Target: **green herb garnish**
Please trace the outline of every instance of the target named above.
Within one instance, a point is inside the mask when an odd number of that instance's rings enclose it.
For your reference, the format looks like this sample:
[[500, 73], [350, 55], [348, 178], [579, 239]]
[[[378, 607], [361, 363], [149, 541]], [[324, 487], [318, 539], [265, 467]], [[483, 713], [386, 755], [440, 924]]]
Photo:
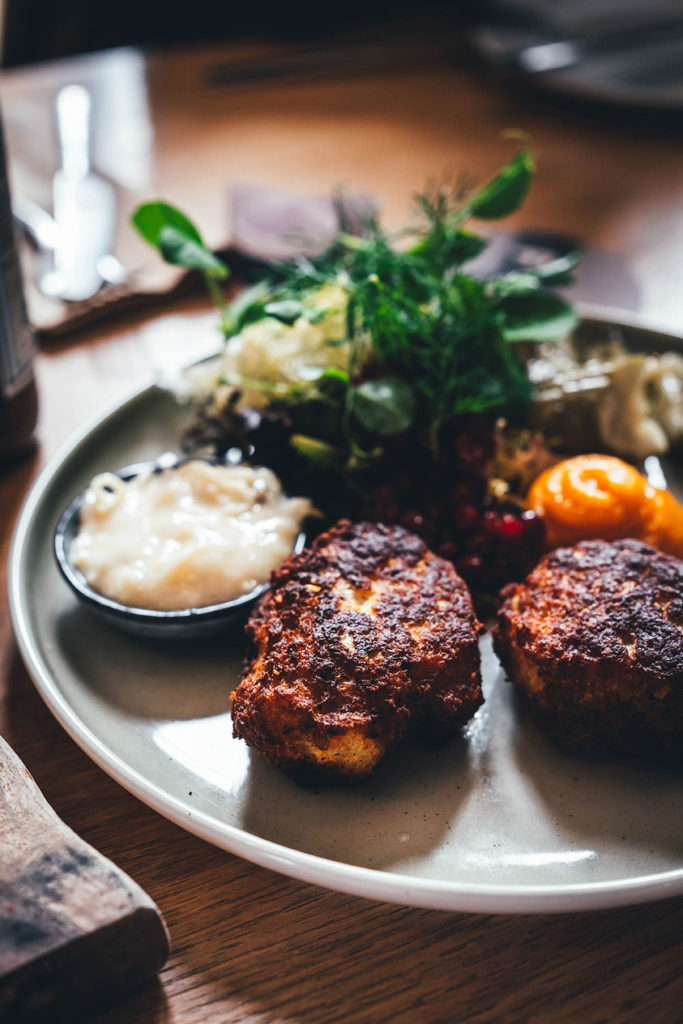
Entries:
[[[136, 227], [168, 262], [201, 270], [221, 311], [225, 339], [259, 324], [277, 324], [282, 331], [325, 325], [332, 313], [323, 300], [326, 289], [334, 288], [344, 296], [342, 336], [324, 337], [329, 361], [307, 369], [297, 381], [285, 380], [263, 387], [272, 404], [295, 411], [305, 405], [321, 410], [319, 433], [311, 429], [311, 415], [305, 417], [307, 429], [293, 434], [292, 446], [310, 459], [347, 468], [375, 459], [389, 439], [416, 428], [425, 428], [436, 452], [442, 425], [453, 416], [474, 412], [517, 417], [531, 400], [531, 385], [523, 363], [514, 351], [514, 343], [566, 337], [577, 321], [572, 307], [547, 286], [567, 281], [566, 269], [512, 273], [484, 281], [467, 272], [466, 266], [485, 249], [488, 240], [468, 227], [471, 220], [491, 221], [514, 213], [527, 195], [535, 167], [530, 148], [522, 147], [492, 179], [478, 189], [465, 185], [433, 188], [415, 197], [420, 218], [414, 226], [395, 235], [386, 234], [375, 220], [367, 223], [362, 237], [340, 235], [333, 247], [318, 257], [272, 267], [267, 278], [226, 306], [218, 283], [228, 270], [205, 246], [198, 231], [183, 213], [162, 202], [143, 205], [133, 214]], [[260, 390], [252, 373], [225, 375], [233, 387]]]
[[202, 272], [210, 292], [222, 314], [226, 313], [227, 305], [217, 282], [228, 277], [228, 268], [205, 244], [196, 226], [181, 211], [161, 200], [140, 205], [132, 214], [132, 222], [144, 239], [159, 250], [164, 260], [171, 264]]

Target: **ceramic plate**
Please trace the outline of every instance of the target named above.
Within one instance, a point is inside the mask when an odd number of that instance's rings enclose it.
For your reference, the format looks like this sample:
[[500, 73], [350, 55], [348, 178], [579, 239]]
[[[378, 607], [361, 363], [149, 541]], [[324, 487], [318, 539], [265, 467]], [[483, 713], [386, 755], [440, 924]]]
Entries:
[[[186, 413], [160, 389], [150, 385], [89, 424], [41, 474], [19, 519], [10, 560], [10, 599], [14, 628], [27, 666], [45, 702], [72, 737], [101, 768], [146, 803], [182, 827], [239, 856], [298, 879], [377, 900], [449, 910], [487, 912], [554, 912], [614, 906], [683, 894], [683, 779], [679, 773], [609, 760], [588, 761], [556, 751], [517, 705], [485, 636], [482, 643], [485, 702], [463, 734], [438, 751], [409, 742], [382, 764], [373, 778], [353, 788], [304, 789], [270, 768], [231, 735], [229, 694], [236, 681], [242, 654], [242, 635], [171, 647], [117, 633], [82, 608], [58, 573], [52, 550], [52, 533], [63, 510], [96, 472], [149, 459], [176, 448]], [[658, 348], [680, 347], [680, 341], [628, 326], [623, 331], [633, 344]]]

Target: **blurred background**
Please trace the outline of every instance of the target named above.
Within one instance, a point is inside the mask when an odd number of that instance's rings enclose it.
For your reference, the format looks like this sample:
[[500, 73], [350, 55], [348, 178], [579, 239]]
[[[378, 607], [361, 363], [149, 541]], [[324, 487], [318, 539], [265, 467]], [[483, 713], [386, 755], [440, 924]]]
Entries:
[[[115, 4], [94, 4], [89, 0], [4, 0], [5, 22], [3, 61], [7, 67], [113, 47], [133, 45], [152, 47], [197, 43], [215, 43], [253, 36], [270, 39], [302, 40], [348, 32], [357, 32], [416, 15], [416, 4], [403, 0], [348, 0], [342, 4], [225, 4], [218, 4], [213, 0], [193, 0], [190, 17], [187, 6], [163, 3], [158, 0], [120, 0]], [[457, 26], [470, 22], [473, 5], [453, 0], [426, 0], [419, 5], [420, 17], [433, 16]]]
[[537, 180], [522, 215], [510, 220], [510, 233], [524, 231], [516, 251], [509, 251], [507, 234], [492, 254], [505, 262], [582, 248], [579, 298], [625, 309], [653, 311], [674, 325], [680, 320], [680, 296], [669, 287], [672, 263], [683, 251], [683, 221], [680, 198], [683, 91], [683, 5], [680, 0], [488, 0], [475, 4], [454, 0], [350, 0], [341, 5], [218, 5], [212, 0], [192, 0], [191, 9], [153, 0], [122, 0], [111, 6], [85, 0], [0, 0], [3, 17], [1, 95], [15, 211], [22, 222], [54, 211], [54, 183], [65, 154], [56, 103], [63, 87], [75, 82], [89, 93], [87, 156], [93, 172], [112, 186], [114, 218], [103, 285], [86, 304], [51, 293], [51, 251], [33, 231], [22, 251], [31, 322], [44, 336], [68, 330], [120, 307], [170, 295], [183, 276], [156, 259], [130, 228], [130, 213], [141, 200], [161, 195], [193, 215], [213, 249], [235, 248], [235, 196], [245, 196], [242, 185], [314, 196], [327, 193], [340, 181], [378, 200], [389, 228], [404, 223], [411, 210], [410, 190], [423, 188], [429, 176], [465, 170], [481, 178], [496, 169], [513, 144], [501, 139], [508, 128], [528, 131], [540, 158]]
[[148, 0], [120, 0], [114, 5], [93, 4], [88, 0], [0, 0], [2, 20], [2, 62], [7, 68], [121, 46], [163, 47], [193, 44], [215, 44], [249, 38], [295, 42], [322, 40], [341, 35], [355, 37], [392, 31], [402, 22], [432, 23], [433, 31], [467, 37], [471, 50], [495, 70], [579, 95], [644, 105], [680, 105], [683, 98], [683, 6], [679, 0], [572, 0], [563, 4], [548, 0], [487, 0], [474, 4], [456, 0], [426, 0], [418, 5], [404, 0], [348, 0], [344, 4], [291, 5], [217, 4], [211, 0], [195, 0], [190, 8]]

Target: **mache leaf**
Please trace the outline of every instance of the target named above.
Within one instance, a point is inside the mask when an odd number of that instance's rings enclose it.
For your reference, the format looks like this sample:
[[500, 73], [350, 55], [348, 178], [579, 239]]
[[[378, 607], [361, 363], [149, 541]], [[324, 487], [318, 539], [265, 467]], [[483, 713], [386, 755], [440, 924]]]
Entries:
[[144, 203], [137, 207], [132, 216], [132, 222], [140, 233], [151, 245], [158, 247], [160, 235], [164, 227], [173, 227], [190, 239], [202, 244], [202, 238], [197, 228], [188, 217], [175, 207], [161, 200]]
[[509, 295], [502, 299], [498, 307], [499, 311], [502, 315], [502, 329], [505, 339], [510, 342], [558, 340], [569, 335], [578, 322], [577, 314], [568, 301], [553, 293], [540, 290], [531, 290], [527, 292]]
[[388, 436], [403, 432], [411, 426], [414, 420], [416, 409], [415, 395], [411, 386], [403, 379], [396, 377], [383, 378], [364, 381], [349, 391], [349, 401], [353, 415], [362, 426], [371, 433]]
[[269, 302], [265, 306], [265, 315], [272, 317], [286, 324], [293, 324], [297, 319], [303, 315], [303, 307], [301, 301], [294, 298], [286, 298]]
[[171, 226], [164, 226], [159, 235], [158, 247], [164, 260], [169, 263], [200, 271], [212, 278], [226, 278], [228, 274], [228, 268], [204, 244], [186, 236], [179, 230]]
[[163, 201], [154, 201], [140, 205], [132, 214], [132, 222], [144, 239], [150, 244], [158, 249], [166, 262], [201, 271], [212, 278], [224, 278], [228, 276], [228, 270], [225, 264], [215, 256], [205, 244], [197, 228], [188, 217], [175, 207]]
[[508, 164], [474, 195], [468, 205], [470, 215], [478, 219], [493, 220], [507, 216], [517, 210], [524, 200], [530, 188], [535, 167], [532, 153], [526, 148], [518, 151]]

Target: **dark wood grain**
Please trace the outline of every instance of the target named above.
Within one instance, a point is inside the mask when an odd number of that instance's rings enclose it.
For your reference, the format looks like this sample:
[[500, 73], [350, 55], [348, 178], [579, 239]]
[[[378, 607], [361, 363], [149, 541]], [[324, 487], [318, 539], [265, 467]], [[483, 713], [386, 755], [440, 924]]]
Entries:
[[20, 1021], [74, 1013], [109, 994], [119, 996], [138, 986], [162, 967], [169, 953], [168, 935], [162, 917], [151, 899], [130, 878], [60, 821], [11, 747], [0, 737], [0, 1007], [0, 1021]]
[[[164, 820], [117, 786], [78, 749], [44, 707], [21, 664], [7, 616], [4, 581], [0, 579], [0, 727], [62, 819], [142, 885], [165, 914], [174, 950], [159, 979], [123, 1001], [83, 1018], [100, 1024], [369, 1024], [643, 1024], [679, 1024], [683, 1019], [683, 900], [589, 913], [521, 917], [444, 913], [387, 905], [326, 891], [273, 874], [207, 845]], [[683, 143], [681, 136], [640, 121], [564, 109], [502, 89], [459, 58], [397, 73], [239, 91], [201, 91], [202, 71], [231, 50], [225, 46], [205, 51], [154, 55], [147, 65], [159, 192], [194, 213], [212, 243], [223, 240], [228, 229], [226, 191], [230, 182], [247, 181], [321, 192], [341, 178], [378, 196], [390, 224], [405, 219], [411, 191], [450, 168], [489, 174], [508, 151], [499, 131], [512, 126], [530, 130], [539, 153], [539, 173], [528, 203], [509, 225], [569, 231], [625, 264], [637, 280], [642, 310], [664, 326], [683, 330], [680, 271], [683, 260]], [[0, 577], [5, 571], [13, 520], [38, 468], [88, 416], [164, 364], [170, 346], [196, 330], [186, 316], [204, 307], [199, 299], [159, 313], [138, 314], [65, 338], [42, 353], [37, 368], [41, 396], [40, 449], [33, 457], [0, 480]], [[68, 63], [57, 67], [28, 69], [5, 76], [2, 101], [30, 104], [30, 85], [48, 75], [64, 83], [74, 72]]]

